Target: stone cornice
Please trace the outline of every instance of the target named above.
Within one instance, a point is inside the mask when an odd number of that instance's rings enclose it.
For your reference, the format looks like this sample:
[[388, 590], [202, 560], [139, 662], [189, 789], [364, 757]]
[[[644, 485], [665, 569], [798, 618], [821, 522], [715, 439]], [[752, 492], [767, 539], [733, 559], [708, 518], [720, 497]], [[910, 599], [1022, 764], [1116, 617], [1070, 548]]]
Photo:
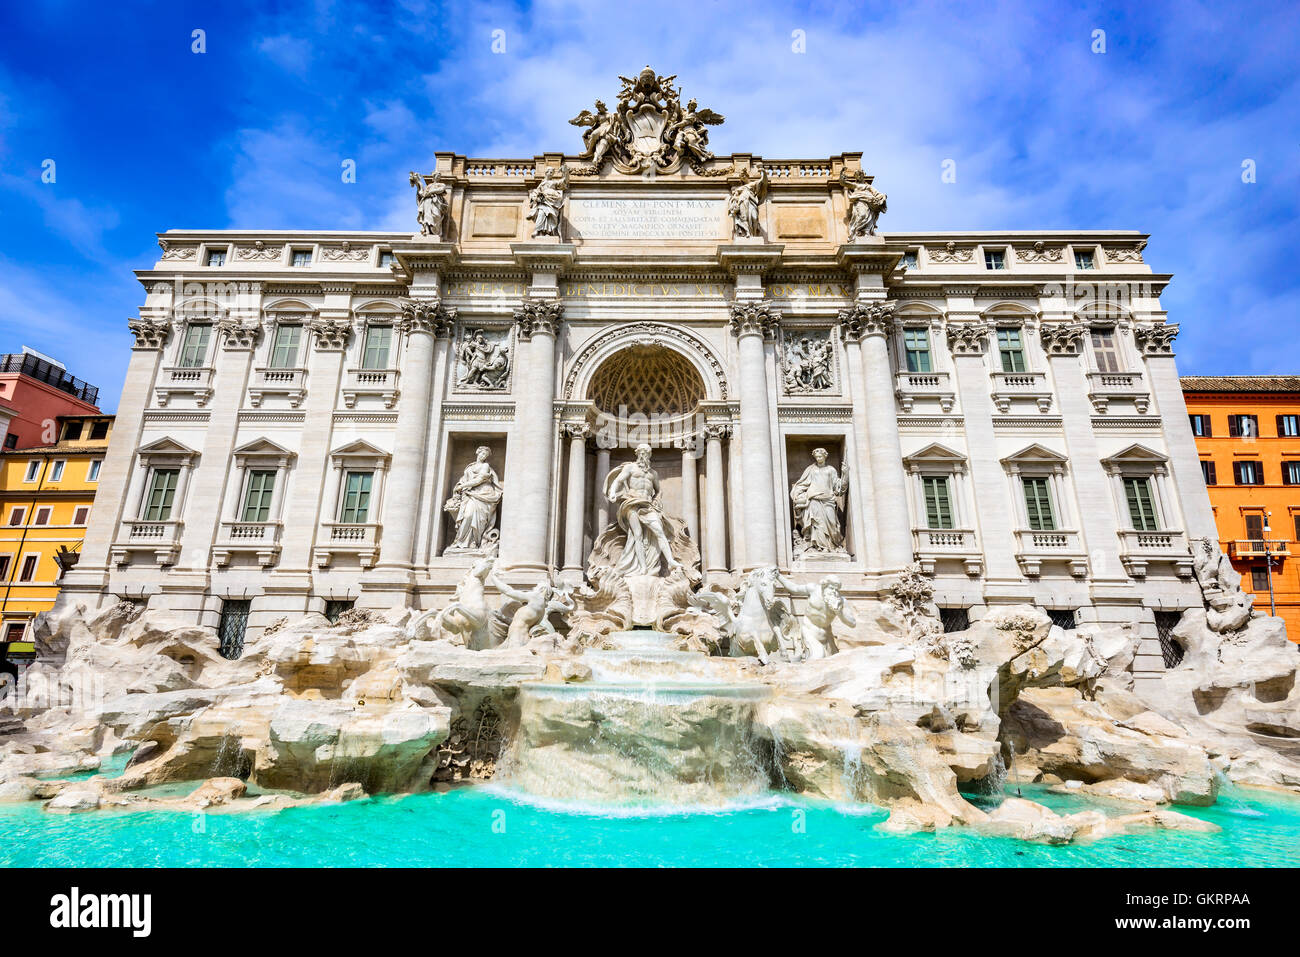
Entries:
[[535, 241], [510, 243], [510, 248], [515, 264], [533, 273], [562, 273], [572, 265], [576, 256], [576, 247], [570, 243]]
[[867, 273], [888, 275], [897, 267], [902, 258], [902, 251], [889, 249], [882, 243], [863, 242], [851, 244], [845, 244], [838, 247], [835, 258], [837, 263], [851, 274], [856, 275]]
[[720, 244], [717, 248], [717, 262], [732, 276], [743, 274], [761, 274], [775, 267], [780, 262], [785, 246], [781, 244], [753, 243], [738, 242], [730, 244]]

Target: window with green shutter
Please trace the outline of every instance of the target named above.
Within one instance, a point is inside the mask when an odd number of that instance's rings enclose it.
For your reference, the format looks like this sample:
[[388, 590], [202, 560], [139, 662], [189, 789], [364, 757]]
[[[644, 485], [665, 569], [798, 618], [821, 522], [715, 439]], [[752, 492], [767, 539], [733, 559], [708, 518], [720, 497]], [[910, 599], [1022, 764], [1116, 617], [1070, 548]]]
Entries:
[[1049, 480], [1045, 477], [1022, 478], [1030, 531], [1052, 531], [1056, 529], [1049, 488]]
[[188, 326], [186, 332], [179, 361], [179, 366], [185, 368], [199, 368], [204, 366], [211, 334], [211, 325], [206, 323], [193, 323]]
[[944, 476], [924, 476], [922, 480], [925, 500], [927, 529], [954, 529], [954, 521], [949, 492], [949, 479]]
[[1026, 366], [1020, 329], [1015, 327], [1002, 327], [997, 330], [998, 344], [1002, 371], [1006, 373], [1018, 373], [1026, 371]]
[[147, 521], [166, 521], [170, 519], [180, 469], [171, 469], [155, 469], [151, 480], [144, 517]]
[[1159, 526], [1152, 497], [1149, 479], [1144, 477], [1138, 478], [1131, 477], [1122, 479], [1133, 529], [1140, 531], [1157, 531]]
[[276, 475], [275, 470], [254, 470], [249, 473], [248, 485], [244, 505], [242, 522], [266, 522], [270, 520], [270, 510]]
[[342, 505], [339, 521], [346, 524], [359, 524], [367, 522], [373, 472], [347, 472]]
[[928, 331], [924, 329], [904, 329], [904, 343], [907, 372], [920, 372], [927, 373], [932, 371], [932, 366]]
[[277, 329], [270, 362], [270, 367], [281, 369], [292, 368], [296, 366], [301, 339], [302, 327], [298, 325], [280, 325]]
[[392, 342], [392, 326], [368, 326], [363, 353], [362, 367], [366, 369], [387, 369], [389, 365], [389, 358]]

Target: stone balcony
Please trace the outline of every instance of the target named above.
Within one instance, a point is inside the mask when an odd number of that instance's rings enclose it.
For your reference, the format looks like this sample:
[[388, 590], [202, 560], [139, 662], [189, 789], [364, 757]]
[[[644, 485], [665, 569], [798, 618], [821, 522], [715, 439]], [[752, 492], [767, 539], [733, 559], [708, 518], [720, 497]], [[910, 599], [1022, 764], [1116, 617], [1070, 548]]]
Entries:
[[344, 555], [355, 555], [362, 569], [373, 567], [378, 555], [381, 526], [377, 523], [323, 523], [315, 551], [315, 562], [318, 568], [328, 568], [337, 556]]
[[911, 413], [916, 399], [936, 400], [944, 414], [951, 412], [955, 403], [955, 395], [948, 372], [901, 372], [896, 375], [896, 388], [895, 393], [901, 409], [905, 413]]
[[247, 553], [255, 555], [259, 566], [264, 568], [273, 565], [278, 559], [281, 548], [280, 541], [282, 526], [281, 522], [258, 522], [222, 521], [213, 550], [213, 562], [221, 568], [229, 564], [232, 554]]
[[398, 369], [350, 369], [346, 371], [342, 392], [344, 403], [347, 408], [354, 408], [359, 396], [377, 396], [381, 398], [386, 409], [393, 409], [398, 397]]
[[1046, 380], [1046, 374], [1041, 372], [1020, 372], [1012, 373], [996, 371], [990, 374], [991, 382], [991, 396], [995, 406], [999, 412], [1005, 414], [1010, 412], [1013, 401], [1022, 400], [1033, 401], [1041, 413], [1051, 412], [1053, 397]]
[[1072, 530], [1038, 530], [1020, 529], [1015, 532], [1017, 543], [1016, 558], [1024, 574], [1029, 577], [1039, 577], [1044, 563], [1067, 563], [1073, 576], [1077, 578], [1088, 575], [1088, 561], [1079, 532]]
[[1121, 559], [1127, 572], [1133, 577], [1140, 579], [1146, 577], [1148, 566], [1153, 563], [1172, 564], [1180, 577], [1187, 578], [1193, 574], [1193, 559], [1185, 534], [1177, 530], [1143, 531], [1121, 529], [1118, 533], [1121, 543]]
[[923, 572], [928, 575], [934, 575], [938, 560], [962, 561], [968, 575], [975, 576], [983, 572], [983, 558], [975, 531], [971, 529], [913, 529], [914, 557], [920, 564]]
[[174, 564], [179, 556], [181, 536], [184, 524], [181, 520], [136, 520], [125, 520], [120, 524], [118, 536], [111, 547], [112, 562], [117, 565], [127, 565], [131, 554], [139, 552], [152, 552], [157, 565], [166, 566]]
[[254, 408], [260, 407], [266, 395], [283, 395], [287, 397], [292, 408], [298, 408], [305, 395], [306, 368], [255, 368], [249, 388], [249, 404]]
[[1231, 541], [1228, 545], [1228, 551], [1231, 558], [1238, 559], [1246, 559], [1287, 558], [1291, 555], [1288, 542], [1279, 540], [1248, 539]]
[[173, 396], [182, 395], [191, 395], [199, 406], [206, 405], [213, 392], [214, 369], [210, 367], [181, 367], [174, 366], [162, 368], [155, 389], [157, 404], [165, 408]]
[[1121, 400], [1132, 401], [1138, 414], [1146, 414], [1150, 404], [1150, 395], [1144, 384], [1142, 375], [1138, 373], [1119, 373], [1089, 372], [1087, 376], [1089, 398], [1098, 414], [1105, 414], [1111, 402]]

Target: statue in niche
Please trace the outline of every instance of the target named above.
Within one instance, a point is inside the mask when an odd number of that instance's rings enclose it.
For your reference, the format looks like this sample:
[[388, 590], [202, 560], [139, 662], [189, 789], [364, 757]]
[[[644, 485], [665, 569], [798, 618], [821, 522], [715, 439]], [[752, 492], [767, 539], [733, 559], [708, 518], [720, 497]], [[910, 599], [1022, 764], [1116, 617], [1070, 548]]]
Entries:
[[617, 524], [626, 535], [622, 555], [613, 570], [620, 576], [657, 576], [664, 572], [685, 571], [682, 563], [674, 559], [661, 503], [659, 476], [650, 464], [651, 450], [650, 445], [642, 444], [637, 447], [634, 460], [610, 471], [604, 486], [604, 494], [617, 511]]
[[787, 344], [783, 359], [783, 378], [786, 391], [792, 393], [827, 391], [833, 387], [832, 362], [832, 347], [829, 337], [816, 338], [805, 336]]
[[458, 386], [492, 391], [503, 390], [508, 375], [510, 358], [508, 336], [502, 335], [489, 339], [484, 329], [475, 329], [464, 337], [458, 357], [461, 364], [461, 371], [458, 381]]
[[867, 236], [875, 236], [878, 217], [887, 211], [887, 196], [873, 187], [867, 180], [866, 175], [860, 171], [849, 177], [845, 171], [841, 171], [841, 180], [845, 187], [849, 210], [848, 230], [851, 241], [856, 242]]
[[842, 476], [827, 464], [828, 454], [825, 448], [813, 449], [814, 463], [807, 467], [790, 492], [800, 536], [795, 541], [795, 550], [797, 557], [810, 552], [844, 555], [844, 538], [839, 515], [844, 506], [844, 497], [848, 488], [848, 466], [844, 467]]
[[742, 176], [741, 182], [732, 189], [728, 202], [727, 211], [732, 218], [734, 237], [739, 238], [759, 237], [759, 209], [766, 182], [766, 170], [759, 165], [750, 176]]
[[551, 168], [547, 169], [540, 183], [529, 194], [529, 206], [527, 218], [534, 221], [533, 237], [548, 236], [559, 237], [561, 217], [565, 191], [568, 185], [568, 175], [566, 170]]
[[411, 171], [409, 178], [410, 184], [417, 189], [417, 218], [421, 228], [421, 235], [440, 241], [443, 235], [450, 192], [450, 187], [440, 181], [440, 174], [435, 170], [430, 175], [427, 184], [418, 173]]
[[488, 461], [490, 450], [487, 446], [480, 446], [476, 451], [476, 460], [468, 466], [454, 487], [451, 496], [444, 505], [444, 510], [455, 516], [456, 530], [454, 541], [445, 549], [444, 554], [477, 551], [495, 546], [497, 534], [495, 527], [496, 514], [503, 492], [498, 475]]
[[833, 627], [836, 621], [841, 621], [850, 628], [857, 626], [853, 609], [841, 595], [841, 581], [835, 576], [825, 577], [815, 584], [801, 585], [793, 582], [782, 576], [778, 576], [779, 583], [792, 596], [808, 598], [807, 607], [803, 615], [799, 617], [801, 646], [799, 656], [800, 660], [816, 660], [838, 653], [838, 647], [834, 638]]

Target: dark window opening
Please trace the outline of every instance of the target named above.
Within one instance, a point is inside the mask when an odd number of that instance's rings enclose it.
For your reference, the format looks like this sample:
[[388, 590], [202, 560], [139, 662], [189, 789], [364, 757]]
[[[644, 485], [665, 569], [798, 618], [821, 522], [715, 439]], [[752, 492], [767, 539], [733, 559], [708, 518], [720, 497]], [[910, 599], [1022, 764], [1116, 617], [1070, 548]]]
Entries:
[[220, 654], [227, 659], [234, 660], [240, 658], [243, 650], [248, 618], [252, 601], [228, 599], [223, 601], [218, 632], [220, 643]]
[[1173, 636], [1172, 632], [1182, 618], [1182, 612], [1155, 612], [1155, 619], [1164, 664], [1167, 669], [1175, 668], [1183, 659], [1185, 653], [1184, 649]]
[[1076, 616], [1076, 611], [1072, 609], [1053, 609], [1047, 611], [1052, 623], [1065, 630], [1075, 630], [1077, 625]]
[[326, 601], [324, 611], [324, 615], [331, 624], [336, 624], [343, 613], [350, 610], [354, 607], [355, 600], [335, 600], [331, 599]]
[[970, 626], [969, 614], [968, 609], [961, 607], [940, 607], [940, 614], [943, 633], [949, 633], [967, 630]]

